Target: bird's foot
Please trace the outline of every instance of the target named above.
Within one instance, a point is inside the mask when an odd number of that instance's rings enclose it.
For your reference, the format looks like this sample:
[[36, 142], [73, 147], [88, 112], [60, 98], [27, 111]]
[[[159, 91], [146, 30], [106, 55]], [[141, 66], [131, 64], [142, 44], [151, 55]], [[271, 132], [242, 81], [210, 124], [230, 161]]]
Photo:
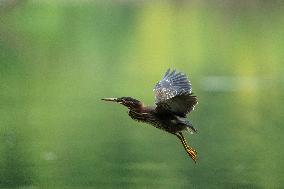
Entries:
[[180, 140], [184, 148], [187, 153], [196, 164], [197, 156], [197, 151], [189, 146], [186, 141], [185, 138], [184, 138], [182, 133], [181, 132], [175, 135], [180, 139]]
[[188, 146], [187, 145], [186, 151], [187, 153], [196, 164], [197, 156], [197, 151], [194, 149]]

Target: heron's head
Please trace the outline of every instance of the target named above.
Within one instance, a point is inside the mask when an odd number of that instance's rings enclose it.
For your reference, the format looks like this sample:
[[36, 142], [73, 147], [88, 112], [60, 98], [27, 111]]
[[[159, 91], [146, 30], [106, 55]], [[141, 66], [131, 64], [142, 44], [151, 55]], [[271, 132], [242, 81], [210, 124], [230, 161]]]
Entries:
[[142, 103], [139, 101], [131, 97], [122, 97], [118, 98], [104, 98], [101, 100], [108, 101], [116, 102], [123, 105], [129, 108], [130, 109], [140, 109], [142, 107]]

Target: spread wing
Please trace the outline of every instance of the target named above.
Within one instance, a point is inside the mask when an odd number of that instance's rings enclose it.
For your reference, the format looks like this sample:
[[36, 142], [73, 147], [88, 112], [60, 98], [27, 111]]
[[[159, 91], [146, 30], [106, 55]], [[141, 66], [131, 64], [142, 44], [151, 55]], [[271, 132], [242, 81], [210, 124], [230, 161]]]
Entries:
[[176, 70], [170, 71], [172, 70], [168, 69], [162, 80], [157, 83], [154, 89], [155, 94], [156, 106], [157, 104], [156, 111], [159, 113], [164, 114], [173, 113], [179, 116], [186, 117], [186, 113], [187, 114], [192, 111], [197, 103], [197, 99], [196, 96], [192, 95], [192, 89], [191, 84], [186, 75], [180, 72], [176, 72]]

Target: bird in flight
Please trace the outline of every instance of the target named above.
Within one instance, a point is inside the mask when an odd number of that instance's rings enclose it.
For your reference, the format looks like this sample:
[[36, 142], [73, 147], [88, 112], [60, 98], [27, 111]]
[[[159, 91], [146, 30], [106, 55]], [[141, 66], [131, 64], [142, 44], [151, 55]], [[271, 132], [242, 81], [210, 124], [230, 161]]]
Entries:
[[104, 98], [101, 100], [116, 102], [125, 106], [129, 109], [128, 113], [131, 118], [135, 120], [147, 123], [157, 128], [165, 131], [174, 135], [179, 139], [188, 155], [189, 155], [195, 163], [197, 159], [197, 154], [196, 150], [189, 146], [186, 141], [184, 137], [182, 132], [196, 133], [197, 130], [194, 128], [190, 121], [186, 119], [187, 115], [192, 111], [193, 111], [198, 102], [197, 97], [193, 95], [192, 90], [191, 84], [186, 75], [183, 73], [168, 69], [163, 78], [156, 84], [154, 88], [155, 100], [155, 106], [146, 106], [141, 102], [131, 97], [109, 98]]

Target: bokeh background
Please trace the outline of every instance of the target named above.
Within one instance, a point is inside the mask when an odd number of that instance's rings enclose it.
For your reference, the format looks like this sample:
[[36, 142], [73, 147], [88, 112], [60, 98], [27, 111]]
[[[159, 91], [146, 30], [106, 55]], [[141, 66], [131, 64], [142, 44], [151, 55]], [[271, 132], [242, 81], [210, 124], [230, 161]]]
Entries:
[[[283, 113], [284, 71], [284, 1], [231, 1], [227, 0], [175, 1], [126, 1], [32, 0], [23, 1], [11, 0], [0, 0], [0, 165], [0, 187], [7, 188], [206, 188], [284, 188]], [[194, 164], [184, 151], [177, 138], [145, 124], [136, 122], [128, 118], [125, 107], [100, 101], [102, 97], [131, 96], [142, 100], [147, 104], [154, 104], [153, 86], [163, 75], [167, 68], [175, 68], [188, 74], [193, 86], [194, 93], [198, 96], [199, 105], [189, 117], [200, 133], [186, 136], [192, 146], [198, 150], [198, 163]]]

